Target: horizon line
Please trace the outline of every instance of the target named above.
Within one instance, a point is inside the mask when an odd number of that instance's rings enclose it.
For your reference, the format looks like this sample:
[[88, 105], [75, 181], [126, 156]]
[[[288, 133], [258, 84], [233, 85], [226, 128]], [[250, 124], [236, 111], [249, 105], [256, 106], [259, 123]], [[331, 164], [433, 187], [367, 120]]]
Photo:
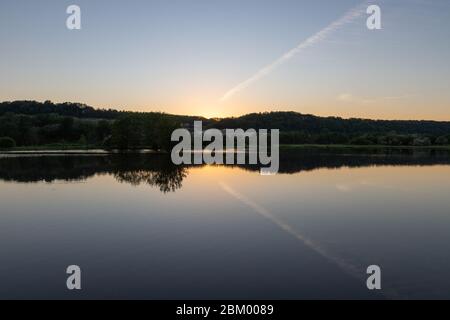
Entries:
[[328, 115], [324, 115], [309, 113], [304, 113], [290, 109], [283, 109], [260, 111], [250, 111], [246, 113], [224, 116], [210, 117], [197, 114], [179, 113], [171, 113], [159, 110], [152, 110], [132, 109], [134, 110], [126, 109], [119, 109], [116, 107], [96, 107], [90, 104], [81, 102], [72, 102], [68, 101], [60, 102], [56, 102], [49, 99], [43, 100], [32, 100], [23, 99], [19, 100], [10, 100], [0, 101], [0, 104], [6, 103], [23, 102], [34, 102], [42, 104], [49, 100], [53, 104], [62, 104], [66, 103], [71, 104], [78, 104], [87, 106], [97, 110], [103, 110], [107, 111], [109, 110], [127, 113], [127, 112], [134, 113], [161, 113], [176, 116], [197, 117], [209, 120], [233, 118], [239, 118], [248, 115], [254, 114], [277, 113], [294, 113], [306, 116], [312, 116], [322, 118], [339, 118], [345, 120], [349, 120], [356, 119], [361, 120], [384, 121], [413, 121], [436, 122], [450, 122], [450, 119], [446, 120], [442, 120], [426, 118], [383, 118], [350, 116]]

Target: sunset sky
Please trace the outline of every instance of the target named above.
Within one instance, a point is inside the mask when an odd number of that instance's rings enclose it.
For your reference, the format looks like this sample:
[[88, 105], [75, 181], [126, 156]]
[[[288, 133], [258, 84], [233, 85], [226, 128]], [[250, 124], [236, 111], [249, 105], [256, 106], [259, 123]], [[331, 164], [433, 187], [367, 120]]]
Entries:
[[[382, 12], [382, 30], [368, 30], [366, 26], [367, 13], [346, 20], [345, 15], [365, 2], [361, 0], [132, 0], [125, 1], [107, 0], [1, 0], [0, 8], [0, 101], [25, 100], [82, 102], [95, 107], [142, 111], [156, 111], [217, 117], [276, 110], [290, 110], [321, 115], [386, 119], [425, 119], [450, 120], [450, 0], [388, 0], [367, 2], [380, 5]], [[66, 7], [74, 3], [81, 7], [82, 30], [69, 31], [66, 27]], [[280, 58], [324, 29], [328, 31], [324, 37], [314, 38], [310, 45], [295, 52], [287, 58]], [[344, 21], [338, 28], [325, 29], [343, 17]]]

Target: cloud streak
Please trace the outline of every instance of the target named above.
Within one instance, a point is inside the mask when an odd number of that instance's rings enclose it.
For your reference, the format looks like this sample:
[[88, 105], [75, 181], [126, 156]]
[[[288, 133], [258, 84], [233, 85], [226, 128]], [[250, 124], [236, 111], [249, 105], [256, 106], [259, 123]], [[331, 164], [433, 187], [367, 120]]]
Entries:
[[401, 100], [408, 99], [414, 96], [413, 94], [406, 94], [395, 96], [386, 96], [374, 98], [367, 98], [356, 96], [352, 94], [348, 93], [342, 93], [336, 97], [336, 100], [341, 102], [352, 103], [370, 104], [377, 103], [382, 103], [388, 101]]
[[315, 34], [308, 38], [273, 62], [262, 68], [252, 76], [234, 87], [224, 94], [219, 101], [223, 102], [229, 99], [239, 92], [245, 89], [255, 82], [268, 75], [274, 70], [285, 63], [304, 50], [321, 42], [327, 38], [333, 33], [346, 24], [350, 23], [364, 14], [366, 10], [366, 2], [353, 8], [340, 18]]

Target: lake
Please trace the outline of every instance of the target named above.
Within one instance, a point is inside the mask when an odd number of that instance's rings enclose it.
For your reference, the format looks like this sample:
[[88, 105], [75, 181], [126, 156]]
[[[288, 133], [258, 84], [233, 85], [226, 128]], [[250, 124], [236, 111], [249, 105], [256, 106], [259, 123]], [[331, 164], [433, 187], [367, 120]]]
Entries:
[[[0, 156], [0, 299], [52, 298], [71, 299], [87, 298], [126, 299], [383, 299], [450, 298], [450, 155], [447, 151], [417, 150], [352, 150], [301, 149], [282, 151], [279, 175], [261, 177], [258, 166], [173, 166], [167, 156], [155, 154], [129, 155], [16, 155]], [[66, 267], [77, 264], [82, 269], [82, 291], [69, 291], [66, 287]], [[382, 291], [369, 291], [366, 286], [368, 265], [379, 265], [382, 273]]]

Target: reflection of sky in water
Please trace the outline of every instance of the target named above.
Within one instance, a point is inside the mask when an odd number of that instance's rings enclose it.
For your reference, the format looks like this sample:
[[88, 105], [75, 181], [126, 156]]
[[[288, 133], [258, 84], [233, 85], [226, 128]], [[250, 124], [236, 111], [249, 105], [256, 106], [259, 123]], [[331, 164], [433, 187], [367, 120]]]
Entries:
[[[31, 184], [0, 181], [0, 255], [2, 259], [0, 297], [69, 297], [208, 298], [363, 298], [377, 297], [365, 289], [365, 268], [373, 263], [382, 267], [385, 296], [410, 298], [425, 297], [449, 298], [450, 278], [446, 273], [450, 268], [450, 165], [429, 166], [388, 166], [313, 170], [267, 177], [260, 176], [257, 171], [248, 171], [238, 168], [208, 166], [190, 169], [177, 192], [161, 193], [159, 188], [146, 184], [121, 183], [110, 173], [97, 173], [81, 183], [56, 184], [41, 182]], [[65, 266], [78, 263], [83, 269], [83, 291], [79, 293], [65, 292]]]

